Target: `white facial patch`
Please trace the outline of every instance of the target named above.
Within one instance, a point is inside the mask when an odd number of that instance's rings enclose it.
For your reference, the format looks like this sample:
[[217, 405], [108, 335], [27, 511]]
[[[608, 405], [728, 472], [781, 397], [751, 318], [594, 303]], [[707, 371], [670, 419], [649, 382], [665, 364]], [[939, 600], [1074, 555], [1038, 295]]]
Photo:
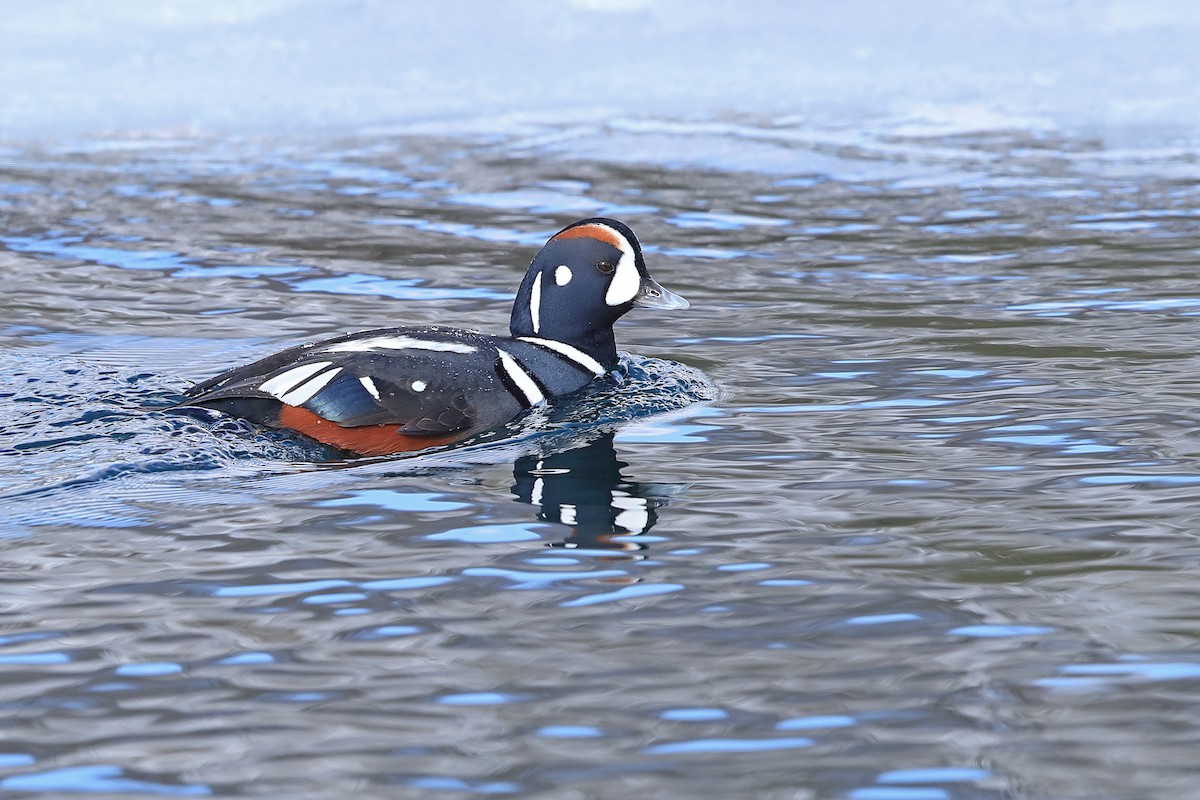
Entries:
[[512, 355], [501, 349], [496, 350], [505, 373], [521, 393], [529, 406], [535, 406], [545, 402], [545, 397], [535, 382], [530, 376], [520, 365]]
[[541, 286], [542, 274], [540, 271], [535, 277], [531, 290], [530, 311], [532, 321], [533, 331], [538, 334], [540, 327], [540, 318]]
[[323, 348], [327, 352], [369, 352], [375, 350], [420, 350], [440, 352], [471, 353], [476, 352], [476, 348], [470, 345], [454, 342], [424, 340], [401, 335], [399, 336], [380, 336], [337, 343]]
[[555, 270], [554, 276], [556, 285], [560, 286], [565, 286], [570, 283], [573, 277], [573, 273], [569, 267], [565, 265], [559, 265]]
[[623, 237], [619, 237], [621, 242], [619, 248], [621, 255], [605, 296], [605, 303], [610, 306], [619, 306], [632, 301], [637, 295], [641, 287], [641, 277], [637, 269], [635, 255], [631, 246]]

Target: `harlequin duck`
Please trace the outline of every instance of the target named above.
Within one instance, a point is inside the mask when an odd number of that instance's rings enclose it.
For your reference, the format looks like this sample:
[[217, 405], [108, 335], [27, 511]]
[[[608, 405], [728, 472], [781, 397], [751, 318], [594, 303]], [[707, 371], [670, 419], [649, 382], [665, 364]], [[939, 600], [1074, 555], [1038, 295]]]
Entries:
[[385, 455], [456, 442], [508, 422], [523, 411], [571, 393], [616, 368], [618, 360], [612, 325], [633, 307], [683, 309], [688, 301], [662, 287], [649, 276], [636, 234], [623, 223], [607, 218], [592, 218], [573, 223], [550, 238], [532, 261], [514, 300], [508, 338], [439, 326], [403, 327], [368, 330], [297, 346], [223, 373], [192, 387], [179, 405], [210, 408], [266, 426], [293, 430], [326, 444], [359, 455]]

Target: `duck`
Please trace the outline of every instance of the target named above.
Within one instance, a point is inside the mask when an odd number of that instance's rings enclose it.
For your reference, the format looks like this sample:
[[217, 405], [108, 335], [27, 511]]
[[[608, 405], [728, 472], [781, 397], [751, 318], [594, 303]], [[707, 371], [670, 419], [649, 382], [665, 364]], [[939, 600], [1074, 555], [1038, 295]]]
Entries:
[[663, 287], [649, 275], [640, 243], [630, 226], [614, 219], [598, 217], [576, 221], [550, 237], [533, 258], [515, 295], [507, 337], [433, 324], [365, 330], [294, 346], [216, 375], [189, 388], [178, 406], [209, 409], [269, 428], [289, 430], [354, 456], [385, 456], [453, 444], [498, 428], [531, 409], [571, 395], [619, 368], [613, 325], [632, 308], [687, 309], [689, 301]]

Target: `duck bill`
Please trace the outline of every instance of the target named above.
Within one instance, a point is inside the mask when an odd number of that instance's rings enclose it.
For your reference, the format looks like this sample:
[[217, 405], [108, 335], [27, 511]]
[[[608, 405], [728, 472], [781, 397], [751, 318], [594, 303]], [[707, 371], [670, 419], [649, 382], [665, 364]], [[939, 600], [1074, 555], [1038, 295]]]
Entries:
[[643, 281], [640, 290], [633, 300], [634, 307], [668, 310], [689, 308], [690, 304], [685, 298], [666, 289], [652, 279], [647, 277]]

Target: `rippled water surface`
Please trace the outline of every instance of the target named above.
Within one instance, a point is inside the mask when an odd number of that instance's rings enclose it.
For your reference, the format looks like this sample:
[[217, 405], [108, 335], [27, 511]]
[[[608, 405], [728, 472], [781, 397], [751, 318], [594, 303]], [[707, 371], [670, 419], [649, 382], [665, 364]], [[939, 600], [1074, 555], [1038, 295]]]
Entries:
[[[1193, 797], [1200, 733], [1200, 445], [1195, 353], [1200, 309], [1200, 161], [1190, 148], [1129, 149], [1051, 133], [940, 130], [882, 123], [865, 130], [790, 120], [690, 123], [612, 118], [602, 125], [511, 124], [500, 133], [409, 128], [346, 139], [132, 139], [0, 150], [0, 399], [3, 615], [0, 619], [0, 791], [47, 797], [76, 793], [293, 798], [429, 796], [849, 798], [853, 800]], [[620, 218], [638, 230], [655, 277], [693, 302], [688, 312], [633, 312], [618, 328], [627, 380], [594, 388], [489, 440], [415, 457], [349, 461], [300, 438], [167, 408], [190, 383], [289, 344], [370, 326], [437, 323], [504, 331], [514, 288], [537, 247], [563, 224], [594, 214]]]

